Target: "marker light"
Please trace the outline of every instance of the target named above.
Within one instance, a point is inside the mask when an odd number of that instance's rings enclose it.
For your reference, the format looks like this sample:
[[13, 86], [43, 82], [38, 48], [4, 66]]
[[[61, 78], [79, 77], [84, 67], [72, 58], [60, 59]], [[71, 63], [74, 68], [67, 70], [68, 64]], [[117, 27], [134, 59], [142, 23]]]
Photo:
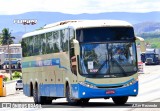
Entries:
[[78, 84], [80, 84], [86, 87], [93, 88], [98, 88], [96, 86], [87, 82], [81, 82]]
[[135, 83], [136, 83], [137, 80], [134, 79], [129, 82], [123, 85], [125, 87], [129, 86]]

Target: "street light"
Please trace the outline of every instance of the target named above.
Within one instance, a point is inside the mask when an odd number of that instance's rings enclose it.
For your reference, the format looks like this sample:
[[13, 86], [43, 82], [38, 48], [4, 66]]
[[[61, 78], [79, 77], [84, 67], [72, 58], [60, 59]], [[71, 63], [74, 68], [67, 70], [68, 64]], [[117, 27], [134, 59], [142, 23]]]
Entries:
[[9, 68], [10, 80], [12, 80], [12, 76], [11, 65], [11, 60], [10, 53], [9, 42], [13, 39], [15, 39], [15, 37], [9, 37], [8, 41], [7, 39], [8, 51], [8, 56], [9, 64]]

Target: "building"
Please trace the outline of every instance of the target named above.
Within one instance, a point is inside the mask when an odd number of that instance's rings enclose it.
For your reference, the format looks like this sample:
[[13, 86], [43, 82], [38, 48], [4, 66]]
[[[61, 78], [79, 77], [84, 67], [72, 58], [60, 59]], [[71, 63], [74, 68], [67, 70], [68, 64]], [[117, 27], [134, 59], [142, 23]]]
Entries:
[[10, 55], [11, 64], [11, 68], [14, 68], [12, 69], [16, 68], [20, 68], [20, 65], [19, 64], [21, 63], [22, 55], [22, 51], [21, 44], [10, 44], [9, 46], [10, 52], [8, 55], [9, 50], [8, 49], [8, 45], [6, 45], [0, 46], [0, 62], [1, 68], [3, 65], [3, 68], [8, 68], [9, 62], [9, 57]]

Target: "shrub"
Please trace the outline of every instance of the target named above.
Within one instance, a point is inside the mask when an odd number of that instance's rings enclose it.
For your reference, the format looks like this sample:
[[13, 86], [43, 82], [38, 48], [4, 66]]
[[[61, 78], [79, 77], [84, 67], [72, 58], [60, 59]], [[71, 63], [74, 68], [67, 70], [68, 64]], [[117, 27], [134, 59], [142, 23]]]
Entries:
[[13, 77], [14, 78], [20, 78], [21, 77], [21, 73], [16, 71], [15, 70]]
[[3, 81], [5, 81], [6, 82], [9, 78], [5, 76], [4, 75]]

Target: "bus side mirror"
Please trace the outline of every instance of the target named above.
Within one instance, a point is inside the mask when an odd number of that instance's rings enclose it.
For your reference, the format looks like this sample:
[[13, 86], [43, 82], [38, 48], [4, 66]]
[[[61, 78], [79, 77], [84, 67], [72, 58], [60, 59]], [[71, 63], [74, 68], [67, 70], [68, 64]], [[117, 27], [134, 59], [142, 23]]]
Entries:
[[146, 51], [145, 40], [143, 38], [136, 36], [136, 40], [140, 41], [140, 48], [141, 52], [145, 52]]
[[79, 55], [80, 54], [80, 50], [79, 43], [76, 39], [73, 39], [74, 49], [74, 51], [75, 55]]

